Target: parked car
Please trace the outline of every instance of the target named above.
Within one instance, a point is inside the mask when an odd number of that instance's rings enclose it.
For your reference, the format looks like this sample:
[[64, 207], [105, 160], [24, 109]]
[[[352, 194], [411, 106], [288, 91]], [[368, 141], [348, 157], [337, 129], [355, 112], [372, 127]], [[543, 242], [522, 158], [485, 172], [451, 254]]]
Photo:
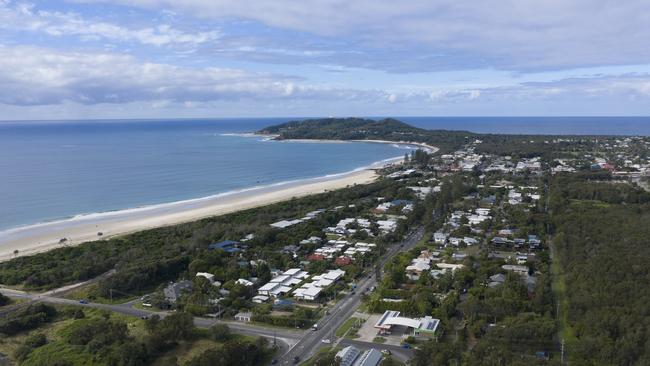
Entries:
[[327, 339], [322, 339], [321, 342], [325, 344], [330, 344], [331, 342], [331, 340], [326, 338]]
[[88, 304], [88, 301], [84, 299], [78, 301], [80, 302], [78, 303], [83, 304]]

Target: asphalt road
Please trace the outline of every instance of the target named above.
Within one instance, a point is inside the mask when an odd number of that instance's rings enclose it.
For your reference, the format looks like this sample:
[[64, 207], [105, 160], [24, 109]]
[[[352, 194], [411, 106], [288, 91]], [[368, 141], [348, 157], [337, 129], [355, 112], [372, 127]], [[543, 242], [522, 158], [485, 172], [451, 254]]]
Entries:
[[[276, 343], [279, 349], [277, 353], [282, 355], [279, 359], [279, 364], [292, 364], [297, 356], [301, 361], [310, 358], [321, 348], [328, 346], [321, 341], [326, 338], [335, 343], [334, 333], [343, 323], [347, 319], [353, 315], [361, 303], [361, 295], [377, 284], [374, 273], [371, 276], [359, 282], [354, 294], [350, 294], [335, 304], [329, 315], [327, 315], [320, 320], [318, 330], [314, 331], [310, 330], [304, 331], [267, 327], [236, 322], [223, 321], [209, 318], [194, 317], [194, 322], [197, 327], [208, 328], [217, 323], [227, 324], [233, 332], [246, 335], [264, 337]], [[132, 307], [134, 303], [116, 304], [109, 304], [91, 303], [81, 304], [80, 301], [53, 296], [62, 294], [85, 283], [75, 285], [38, 294], [31, 293], [10, 289], [0, 288], [0, 293], [10, 297], [27, 299], [27, 303], [42, 302], [65, 305], [71, 305], [101, 309], [130, 316], [139, 317], [158, 315], [165, 318], [171, 312], [159, 312]], [[420, 228], [403, 241], [392, 246], [378, 263], [382, 268], [388, 260], [399, 252], [411, 249], [422, 237], [424, 229]], [[381, 347], [377, 348], [390, 348], [401, 358], [407, 359], [411, 357], [406, 350], [402, 350], [398, 347], [394, 350], [390, 347]], [[346, 340], [341, 344], [354, 344], [350, 341]], [[368, 349], [370, 344], [363, 342], [357, 342], [357, 344], [364, 343]]]
[[[83, 304], [76, 300], [69, 299], [51, 296], [51, 292], [39, 294], [35, 294], [11, 289], [0, 288], [0, 292], [9, 297], [27, 299], [29, 303], [40, 302], [63, 305], [71, 305], [105, 310], [135, 317], [149, 317], [153, 315], [158, 315], [162, 317], [172, 314], [171, 312], [159, 312], [135, 308], [132, 303], [118, 304], [109, 304], [91, 303]], [[236, 322], [223, 321], [210, 318], [194, 317], [195, 326], [202, 328], [208, 328], [217, 323], [227, 324], [231, 330], [235, 333], [253, 336], [262, 336], [277, 344], [280, 353], [283, 353], [298, 341], [305, 332], [277, 328], [265, 327]]]
[[[339, 328], [345, 320], [351, 317], [358, 308], [361, 302], [361, 295], [378, 283], [374, 274], [369, 277], [359, 282], [354, 294], [350, 294], [338, 302], [330, 312], [330, 314], [323, 317], [318, 323], [318, 330], [307, 331], [301, 339], [287, 352], [282, 355], [279, 359], [279, 364], [293, 364], [297, 356], [300, 361], [308, 359], [314, 355], [319, 349], [329, 345], [322, 342], [323, 339], [329, 339], [333, 344], [335, 341], [334, 336], [335, 330]], [[388, 260], [399, 252], [410, 250], [422, 237], [424, 229], [420, 228], [403, 241], [392, 246], [384, 255], [379, 264], [382, 268]], [[378, 346], [377, 348], [386, 348]]]

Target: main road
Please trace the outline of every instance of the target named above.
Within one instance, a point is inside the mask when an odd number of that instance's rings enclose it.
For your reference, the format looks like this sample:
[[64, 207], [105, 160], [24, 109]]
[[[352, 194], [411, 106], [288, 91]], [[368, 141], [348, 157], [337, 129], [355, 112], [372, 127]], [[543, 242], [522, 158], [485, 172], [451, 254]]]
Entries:
[[[307, 331], [301, 339], [283, 355], [279, 359], [280, 363], [285, 364], [289, 364], [298, 360], [302, 360], [310, 358], [321, 348], [327, 345], [321, 341], [327, 339], [334, 343], [333, 335], [335, 331], [342, 325], [344, 321], [350, 318], [358, 308], [361, 302], [361, 295], [372, 287], [377, 285], [377, 280], [373, 273], [371, 276], [359, 282], [356, 289], [350, 294], [336, 304], [329, 315], [325, 315], [318, 323], [317, 330]], [[392, 245], [382, 258], [378, 264], [382, 269], [387, 261], [399, 252], [408, 250], [414, 247], [423, 235], [423, 228], [419, 228], [400, 243]]]
[[[358, 308], [361, 302], [361, 295], [371, 288], [377, 285], [377, 280], [373, 274], [359, 282], [354, 292], [335, 304], [332, 310], [319, 321], [317, 330], [311, 331], [303, 331], [281, 328], [266, 327], [236, 322], [225, 321], [209, 318], [195, 317], [194, 322], [197, 327], [208, 328], [218, 323], [227, 324], [233, 332], [253, 336], [261, 336], [272, 340], [279, 346], [280, 362], [288, 364], [296, 359], [306, 359], [311, 357], [321, 348], [325, 346], [322, 340], [328, 338], [333, 342], [334, 331], [347, 319], [351, 317]], [[0, 293], [10, 297], [26, 299], [26, 303], [42, 302], [65, 305], [73, 305], [101, 309], [136, 317], [149, 317], [153, 315], [166, 316], [170, 314], [169, 312], [159, 312], [132, 307], [133, 303], [116, 304], [84, 303], [74, 300], [53, 296], [69, 290], [71, 288], [59, 289], [38, 294], [4, 288], [0, 288]], [[418, 228], [415, 232], [411, 233], [406, 239], [399, 243], [392, 245], [382, 257], [378, 264], [382, 269], [388, 260], [399, 252], [411, 249], [423, 236], [423, 228]]]

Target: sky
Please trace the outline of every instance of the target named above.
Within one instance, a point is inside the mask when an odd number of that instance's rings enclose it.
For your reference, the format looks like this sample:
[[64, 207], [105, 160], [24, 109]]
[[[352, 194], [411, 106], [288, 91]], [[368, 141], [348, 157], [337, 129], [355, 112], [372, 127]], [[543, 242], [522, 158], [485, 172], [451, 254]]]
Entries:
[[118, 0], [24, 1], [0, 0], [0, 119], [179, 118], [329, 116], [603, 116], [650, 115], [650, 3], [646, 0], [408, 0], [265, 0]]

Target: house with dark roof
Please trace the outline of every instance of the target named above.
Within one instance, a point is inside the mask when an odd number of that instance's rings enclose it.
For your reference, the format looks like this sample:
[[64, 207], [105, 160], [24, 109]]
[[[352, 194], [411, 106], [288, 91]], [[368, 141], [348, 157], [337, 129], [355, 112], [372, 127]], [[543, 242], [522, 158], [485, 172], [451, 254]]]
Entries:
[[163, 289], [163, 293], [166, 301], [171, 304], [175, 304], [182, 295], [183, 291], [191, 291], [192, 287], [192, 282], [187, 280], [182, 281], [175, 283], [171, 283]]
[[210, 244], [208, 247], [208, 250], [213, 250], [220, 249], [230, 253], [238, 252], [245, 247], [239, 242], [231, 240], [224, 240], [224, 241], [217, 243]]

